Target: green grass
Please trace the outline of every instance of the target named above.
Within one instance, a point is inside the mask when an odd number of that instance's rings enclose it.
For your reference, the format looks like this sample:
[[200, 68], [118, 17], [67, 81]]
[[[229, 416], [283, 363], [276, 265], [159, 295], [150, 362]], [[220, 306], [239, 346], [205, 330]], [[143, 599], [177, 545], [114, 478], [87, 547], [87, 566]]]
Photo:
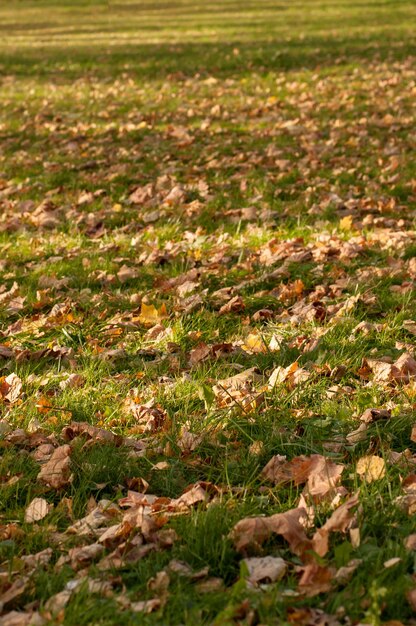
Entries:
[[[319, 609], [345, 623], [413, 623], [408, 591], [413, 589], [416, 561], [404, 540], [414, 531], [412, 517], [398, 505], [403, 479], [413, 472], [416, 450], [410, 436], [415, 420], [415, 383], [382, 384], [365, 371], [365, 358], [399, 357], [405, 350], [414, 353], [414, 337], [402, 322], [416, 318], [415, 291], [415, 32], [415, 3], [410, 1], [224, 1], [180, 0], [169, 2], [13, 0], [0, 6], [0, 344], [14, 351], [12, 357], [0, 357], [0, 377], [15, 372], [24, 383], [18, 402], [8, 403], [0, 379], [0, 596], [26, 573], [26, 590], [2, 607], [0, 621], [11, 611], [41, 614], [45, 624], [149, 625], [315, 624]], [[317, 562], [335, 571], [357, 558], [361, 562], [348, 581], [309, 598], [298, 593], [300, 559], [280, 536], [272, 536], [257, 553], [286, 559], [288, 573], [277, 583], [251, 588], [229, 532], [243, 518], [284, 512], [297, 506], [303, 485], [272, 486], [261, 473], [267, 462], [277, 454], [291, 458], [319, 453], [345, 465], [341, 483], [349, 494], [359, 490], [359, 545], [346, 533], [332, 533], [328, 554]], [[72, 549], [95, 541], [65, 532], [103, 498], [115, 503], [130, 490], [176, 499], [199, 480], [216, 485], [217, 498], [182, 511], [169, 510], [162, 530], [177, 533], [171, 547], [158, 545], [140, 558], [106, 570], [97, 561], [78, 571], [61, 559]], [[71, 482], [59, 490], [38, 482], [37, 435], [56, 445], [64, 443], [62, 431], [71, 421], [86, 422], [119, 436], [113, 443], [71, 439]], [[217, 402], [210, 391], [217, 381], [256, 366], [265, 385], [274, 368], [296, 362], [312, 374], [304, 383], [264, 388], [262, 403], [248, 411], [240, 400], [231, 407]], [[95, 593], [84, 579], [57, 617], [47, 601], [84, 576], [109, 583], [108, 593]], [[386, 476], [367, 485], [356, 473], [357, 460], [371, 453], [386, 459]], [[222, 588], [203, 593], [200, 582], [177, 574], [168, 567], [174, 559], [222, 580]], [[367, 408], [390, 408], [392, 418], [370, 424], [363, 438], [353, 445], [346, 438]], [[163, 336], [153, 337], [139, 316], [143, 303], [166, 308]], [[129, 398], [139, 405], [152, 401], [157, 417], [153, 431], [125, 407]], [[33, 524], [25, 522], [25, 509], [36, 496], [54, 506], [48, 516]], [[24, 558], [51, 546], [50, 562], [30, 569]], [[129, 604], [160, 597], [160, 607], [151, 613], [133, 612]], [[214, 347], [209, 359], [193, 364], [189, 357], [201, 341]], [[280, 346], [255, 352], [246, 347], [253, 333]], [[315, 503], [315, 527], [321, 527], [332, 512], [328, 502]], [[170, 573], [167, 594], [153, 589], [150, 580], [163, 570]], [[239, 294], [245, 309], [218, 314], [220, 307]], [[147, 449], [139, 456], [121, 441], [124, 436], [143, 442]], [[71, 373], [82, 376], [80, 387], [59, 386]], [[367, 333], [353, 332], [361, 321], [376, 325]], [[38, 207], [45, 201], [55, 208], [40, 217]], [[136, 187], [145, 189], [142, 200], [131, 200]], [[407, 460], [395, 461], [391, 455], [407, 450]], [[7, 429], [23, 429], [32, 436], [11, 435]], [[273, 312], [270, 319], [255, 314], [264, 308]], [[383, 564], [396, 556], [401, 559], [390, 568]]]

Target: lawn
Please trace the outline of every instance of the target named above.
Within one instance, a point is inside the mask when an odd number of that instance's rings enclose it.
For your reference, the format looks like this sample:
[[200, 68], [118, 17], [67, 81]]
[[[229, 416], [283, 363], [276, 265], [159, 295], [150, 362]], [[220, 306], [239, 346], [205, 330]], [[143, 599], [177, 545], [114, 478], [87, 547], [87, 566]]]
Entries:
[[415, 201], [416, 4], [410, 0], [301, 0], [143, 1], [13, 0], [0, 4], [0, 620], [1, 626], [86, 625], [293, 625], [416, 624], [416, 260]]

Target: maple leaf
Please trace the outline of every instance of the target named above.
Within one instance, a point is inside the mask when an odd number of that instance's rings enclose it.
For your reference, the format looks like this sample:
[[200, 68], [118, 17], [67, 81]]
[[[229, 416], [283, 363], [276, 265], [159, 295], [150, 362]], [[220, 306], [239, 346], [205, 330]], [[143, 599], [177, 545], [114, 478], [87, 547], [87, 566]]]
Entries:
[[153, 304], [149, 305], [143, 302], [142, 301], [140, 313], [138, 319], [143, 325], [148, 326], [153, 326], [160, 323], [162, 319], [163, 319], [167, 316], [167, 312], [166, 308], [164, 304], [158, 310]]

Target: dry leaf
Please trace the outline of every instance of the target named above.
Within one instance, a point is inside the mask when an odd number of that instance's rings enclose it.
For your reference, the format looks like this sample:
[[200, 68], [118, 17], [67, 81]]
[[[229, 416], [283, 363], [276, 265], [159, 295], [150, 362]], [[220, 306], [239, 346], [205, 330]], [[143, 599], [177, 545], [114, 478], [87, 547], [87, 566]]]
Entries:
[[310, 378], [311, 374], [312, 373], [303, 368], [300, 368], [297, 362], [294, 362], [286, 368], [279, 366], [274, 370], [269, 378], [268, 385], [269, 389], [273, 390], [275, 386], [286, 382], [291, 388], [304, 382]]
[[66, 486], [70, 483], [71, 474], [70, 470], [71, 464], [70, 460], [71, 448], [68, 444], [56, 448], [49, 461], [48, 461], [42, 466], [37, 478], [52, 488], [58, 489]]
[[129, 609], [134, 612], [143, 613], [149, 614], [157, 610], [162, 606], [162, 602], [160, 598], [155, 598], [149, 600], [134, 602], [129, 605]]
[[263, 337], [259, 334], [255, 333], [250, 333], [246, 338], [242, 346], [245, 351], [251, 354], [266, 353], [268, 352], [268, 348], [264, 341]]
[[220, 308], [219, 313], [220, 315], [230, 313], [236, 313], [244, 311], [245, 307], [244, 301], [242, 297], [237, 295], [230, 300]]
[[384, 459], [378, 456], [374, 455], [368, 455], [360, 458], [357, 463], [356, 468], [356, 472], [368, 483], [378, 480], [384, 477], [386, 473], [386, 465]]
[[1, 626], [46, 626], [46, 620], [37, 612], [33, 612], [11, 611], [1, 617]]
[[331, 590], [332, 585], [332, 581], [334, 577], [334, 570], [320, 565], [316, 563], [309, 563], [301, 569], [302, 575], [299, 581], [298, 589], [303, 596], [311, 597]]
[[26, 523], [32, 523], [36, 521], [39, 521], [46, 517], [52, 508], [52, 506], [43, 498], [34, 498], [26, 509], [24, 519]]
[[195, 587], [197, 592], [202, 594], [209, 593], [214, 593], [214, 592], [218, 593], [224, 591], [224, 583], [223, 579], [216, 577], [211, 577], [204, 580], [200, 581], [196, 583]]
[[0, 599], [0, 614], [7, 605], [23, 594], [26, 590], [29, 580], [27, 576], [17, 578], [9, 587], [3, 590]]
[[236, 549], [240, 552], [245, 552], [250, 548], [258, 549], [261, 544], [273, 534], [281, 535], [287, 541], [292, 552], [302, 557], [306, 556], [312, 545], [305, 533], [304, 527], [301, 522], [306, 516], [306, 511], [302, 508], [288, 510], [284, 513], [273, 515], [269, 517], [264, 517], [247, 518], [240, 521], [235, 525], [231, 532], [231, 537], [234, 542]]
[[408, 536], [405, 541], [405, 547], [410, 550], [416, 550], [416, 534], [412, 534]]
[[412, 320], [406, 320], [404, 321], [403, 322], [403, 328], [411, 334], [416, 336], [416, 321]]
[[0, 379], [0, 397], [7, 401], [11, 404], [17, 402], [20, 397], [22, 390], [23, 385], [21, 379], [14, 373], [9, 374], [6, 378]]
[[286, 461], [285, 457], [278, 455], [270, 460], [263, 470], [264, 476], [275, 484], [281, 485], [292, 481], [295, 485], [306, 483], [304, 493], [317, 501], [321, 500], [333, 491], [340, 481], [344, 466], [339, 464], [335, 464], [332, 460], [320, 455], [302, 456], [296, 457], [290, 461]]
[[255, 558], [257, 557], [247, 558], [243, 560], [248, 569], [248, 580], [253, 583], [272, 583], [282, 578], [286, 572], [287, 568], [286, 562], [281, 557], [264, 556], [266, 557]]
[[59, 383], [60, 388], [64, 390], [70, 388], [68, 389], [78, 388], [82, 387], [85, 383], [85, 379], [82, 375], [78, 374], [72, 373], [64, 380]]
[[413, 611], [416, 612], [416, 588], [413, 588], [406, 593], [406, 597]]
[[138, 321], [144, 325], [150, 327], [154, 326], [159, 323], [167, 316], [167, 312], [164, 303], [159, 310], [153, 305], [148, 305], [143, 302], [142, 301], [140, 314], [138, 317]]
[[218, 493], [218, 489], [211, 483], [201, 481], [190, 487], [178, 498], [171, 501], [170, 506], [180, 509], [186, 507], [190, 507], [201, 502], [205, 502], [209, 500]]
[[355, 514], [354, 510], [359, 501], [358, 492], [348, 499], [333, 512], [330, 518], [326, 521], [324, 525], [315, 532], [312, 541], [312, 545], [313, 549], [321, 558], [327, 554], [329, 547], [329, 536], [331, 532], [341, 532], [345, 533], [352, 524], [355, 518]]
[[345, 566], [339, 568], [335, 574], [334, 578], [337, 583], [344, 585], [348, 583], [351, 579], [357, 568], [362, 563], [362, 559], [353, 559]]

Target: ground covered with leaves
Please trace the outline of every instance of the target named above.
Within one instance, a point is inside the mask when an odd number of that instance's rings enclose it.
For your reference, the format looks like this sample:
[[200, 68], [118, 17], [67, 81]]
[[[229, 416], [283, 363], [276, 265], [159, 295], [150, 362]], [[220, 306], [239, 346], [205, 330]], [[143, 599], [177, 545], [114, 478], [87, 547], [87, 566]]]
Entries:
[[295, 625], [411, 624], [416, 610], [416, 369], [415, 98], [415, 5], [410, 1], [347, 2], [193, 1], [112, 4], [23, 0], [0, 6], [0, 412], [0, 622], [3, 626], [115, 624]]

